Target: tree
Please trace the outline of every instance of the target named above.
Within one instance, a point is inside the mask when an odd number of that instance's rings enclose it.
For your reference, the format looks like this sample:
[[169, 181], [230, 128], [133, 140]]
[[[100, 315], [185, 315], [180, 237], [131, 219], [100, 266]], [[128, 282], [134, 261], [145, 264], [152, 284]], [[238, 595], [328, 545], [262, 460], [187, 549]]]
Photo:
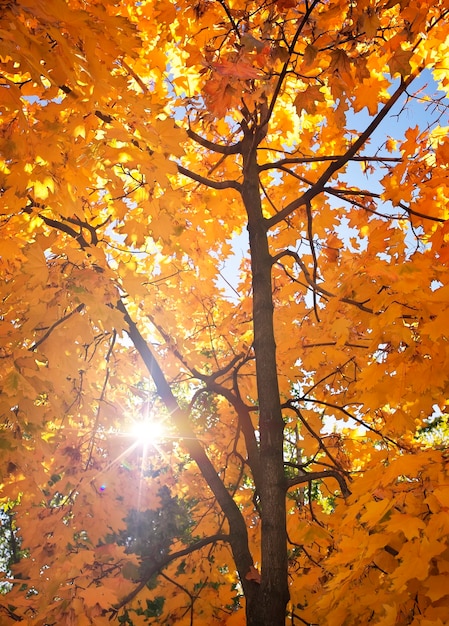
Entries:
[[[238, 0], [47, 1], [12, 0], [4, 4], [0, 19], [1, 103], [1, 336], [2, 496], [22, 556], [5, 580], [13, 587], [3, 598], [3, 619], [31, 624], [203, 624], [274, 626], [288, 624], [444, 624], [448, 608], [447, 481], [448, 301], [447, 292], [448, 228], [447, 49], [448, 10], [445, 2], [289, 0], [258, 2]], [[132, 423], [163, 422], [165, 434], [149, 443], [129, 436]], [[390, 129], [418, 106], [429, 113], [428, 122]], [[225, 267], [241, 254], [240, 278], [234, 283]], [[249, 255], [238, 247], [247, 230]], [[423, 79], [430, 84], [423, 92], [413, 87]]]

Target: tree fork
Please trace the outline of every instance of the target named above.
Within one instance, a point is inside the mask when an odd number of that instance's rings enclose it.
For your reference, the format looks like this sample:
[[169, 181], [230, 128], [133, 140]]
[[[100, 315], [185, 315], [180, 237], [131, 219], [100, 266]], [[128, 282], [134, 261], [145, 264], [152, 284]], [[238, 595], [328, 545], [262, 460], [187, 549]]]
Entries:
[[157, 361], [148, 344], [142, 336], [135, 323], [130, 316], [123, 302], [119, 300], [117, 304], [118, 310], [122, 312], [127, 326], [126, 330], [134, 346], [141, 357], [156, 387], [158, 393], [168, 410], [189, 454], [198, 466], [203, 477], [216, 498], [228, 521], [230, 530], [229, 539], [233, 555], [247, 602], [247, 609], [252, 600], [256, 600], [258, 593], [258, 584], [246, 577], [254, 563], [248, 545], [248, 537], [246, 525], [241, 512], [223, 483], [190, 425], [187, 413], [179, 405]]

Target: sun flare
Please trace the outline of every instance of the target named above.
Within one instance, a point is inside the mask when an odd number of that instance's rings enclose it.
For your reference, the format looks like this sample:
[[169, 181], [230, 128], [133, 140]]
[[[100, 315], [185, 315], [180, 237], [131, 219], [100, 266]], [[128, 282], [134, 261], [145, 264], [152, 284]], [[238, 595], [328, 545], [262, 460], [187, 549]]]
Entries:
[[130, 434], [137, 444], [147, 445], [158, 444], [164, 437], [166, 433], [163, 424], [155, 420], [141, 420], [134, 422], [130, 430]]

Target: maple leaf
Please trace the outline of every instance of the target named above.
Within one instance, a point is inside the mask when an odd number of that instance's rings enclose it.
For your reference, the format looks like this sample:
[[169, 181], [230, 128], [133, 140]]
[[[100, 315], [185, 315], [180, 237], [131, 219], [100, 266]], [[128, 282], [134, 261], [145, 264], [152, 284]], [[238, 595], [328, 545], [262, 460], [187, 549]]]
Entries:
[[320, 102], [324, 102], [325, 97], [321, 90], [319, 86], [312, 86], [307, 87], [305, 91], [298, 93], [294, 101], [294, 105], [299, 116], [302, 111], [312, 114], [316, 113], [317, 109], [317, 104]]
[[225, 60], [221, 60], [211, 64], [212, 69], [221, 76], [226, 76], [242, 80], [249, 80], [257, 78], [261, 76], [261, 71], [245, 62], [241, 61], [234, 62]]
[[112, 589], [107, 589], [103, 586], [100, 587], [96, 586], [91, 587], [81, 591], [79, 595], [82, 597], [87, 607], [95, 607], [98, 605], [102, 608], [108, 608], [114, 605], [117, 601], [117, 595]]
[[363, 19], [363, 27], [368, 37], [375, 37], [379, 28], [381, 24], [380, 20], [377, 14], [371, 9], [368, 10]]
[[394, 76], [398, 74], [404, 78], [410, 75], [411, 69], [410, 61], [413, 55], [413, 50], [405, 50], [401, 48], [398, 48], [390, 59], [389, 62], [389, 66], [391, 75]]

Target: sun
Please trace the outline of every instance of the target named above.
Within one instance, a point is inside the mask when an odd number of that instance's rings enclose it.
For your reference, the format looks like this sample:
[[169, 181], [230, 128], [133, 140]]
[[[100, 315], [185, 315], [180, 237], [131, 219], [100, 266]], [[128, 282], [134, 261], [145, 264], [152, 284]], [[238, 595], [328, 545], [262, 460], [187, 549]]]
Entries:
[[130, 436], [134, 439], [137, 444], [141, 444], [146, 446], [151, 445], [157, 445], [166, 435], [164, 426], [162, 422], [152, 419], [143, 419], [134, 422], [130, 430]]

